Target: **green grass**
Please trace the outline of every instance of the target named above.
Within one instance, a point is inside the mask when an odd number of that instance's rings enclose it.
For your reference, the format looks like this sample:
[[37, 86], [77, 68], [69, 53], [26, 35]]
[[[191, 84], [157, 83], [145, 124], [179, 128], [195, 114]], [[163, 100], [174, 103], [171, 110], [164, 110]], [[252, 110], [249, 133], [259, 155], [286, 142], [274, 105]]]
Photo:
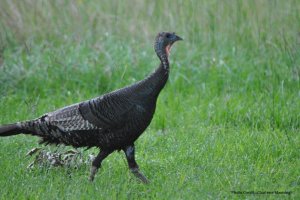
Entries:
[[[20, 135], [8, 138], [0, 138], [0, 199], [191, 199], [299, 199], [300, 195], [300, 37], [300, 3], [296, 0], [278, 1], [205, 0], [175, 1], [72, 1], [68, 0], [46, 1], [16, 1], [2, 0], [0, 6], [0, 124], [34, 118], [60, 107], [88, 99], [135, 82], [143, 78], [157, 67], [159, 63], [153, 49], [153, 41], [157, 32], [164, 30], [176, 31], [185, 41], [175, 44], [171, 56], [171, 72], [169, 81], [159, 98], [155, 116], [150, 126], [137, 142], [137, 160], [142, 170], [152, 183], [143, 186], [129, 173], [124, 155], [117, 152], [107, 158], [93, 183], [88, 183], [89, 165], [84, 165], [78, 169], [52, 168], [38, 168], [26, 170], [31, 158], [25, 157], [26, 152], [37, 145], [37, 138]], [[230, 191], [289, 191], [292, 195], [280, 194], [234, 194]], [[83, 154], [96, 153], [98, 149], [90, 149]]]

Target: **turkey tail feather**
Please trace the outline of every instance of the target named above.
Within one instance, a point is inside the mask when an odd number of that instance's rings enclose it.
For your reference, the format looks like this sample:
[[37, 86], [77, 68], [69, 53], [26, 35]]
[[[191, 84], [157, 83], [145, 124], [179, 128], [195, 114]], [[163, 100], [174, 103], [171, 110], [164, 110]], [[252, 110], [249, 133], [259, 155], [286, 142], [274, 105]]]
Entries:
[[0, 137], [10, 136], [20, 134], [21, 132], [21, 128], [17, 125], [19, 124], [10, 124], [6, 125], [0, 126]]

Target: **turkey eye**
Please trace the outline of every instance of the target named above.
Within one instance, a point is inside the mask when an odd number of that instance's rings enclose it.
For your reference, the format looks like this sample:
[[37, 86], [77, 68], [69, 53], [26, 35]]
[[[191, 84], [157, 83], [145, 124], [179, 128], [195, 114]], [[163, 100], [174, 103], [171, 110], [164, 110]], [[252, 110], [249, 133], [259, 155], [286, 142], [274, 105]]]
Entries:
[[171, 38], [171, 34], [167, 33], [169, 34], [166, 34], [167, 39], [168, 38]]

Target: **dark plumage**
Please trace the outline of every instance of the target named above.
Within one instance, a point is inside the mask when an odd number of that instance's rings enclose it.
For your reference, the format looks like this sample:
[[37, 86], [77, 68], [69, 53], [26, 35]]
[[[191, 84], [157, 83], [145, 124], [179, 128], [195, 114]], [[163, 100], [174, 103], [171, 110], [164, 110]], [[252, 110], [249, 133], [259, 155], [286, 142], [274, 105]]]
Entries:
[[161, 62], [158, 68], [146, 78], [134, 84], [87, 101], [68, 106], [46, 114], [37, 119], [3, 126], [0, 127], [0, 136], [9, 136], [21, 133], [35, 135], [41, 137], [41, 143], [52, 144], [60, 144], [71, 145], [75, 147], [98, 147], [100, 152], [95, 159], [92, 164], [90, 180], [93, 180], [95, 175], [103, 160], [111, 153], [116, 150], [122, 150], [125, 152], [129, 167], [134, 174], [145, 183], [147, 180], [139, 170], [134, 157], [134, 142], [140, 136], [150, 123], [154, 114], [158, 95], [165, 85], [169, 75], [169, 63], [168, 58], [170, 49], [174, 42], [182, 39], [174, 33], [162, 32], [157, 35], [154, 46], [155, 51]]

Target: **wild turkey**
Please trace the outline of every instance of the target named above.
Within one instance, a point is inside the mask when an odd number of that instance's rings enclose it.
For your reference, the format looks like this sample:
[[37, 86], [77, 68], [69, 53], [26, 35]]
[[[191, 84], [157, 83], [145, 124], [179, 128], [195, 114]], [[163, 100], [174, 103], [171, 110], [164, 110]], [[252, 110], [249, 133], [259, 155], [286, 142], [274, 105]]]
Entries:
[[148, 182], [145, 176], [139, 171], [139, 167], [135, 160], [135, 150], [134, 143], [149, 125], [153, 117], [155, 111], [157, 98], [160, 92], [164, 87], [167, 81], [169, 74], [169, 57], [171, 46], [177, 41], [183, 39], [173, 33], [167, 32], [161, 32], [156, 37], [154, 47], [155, 51], [161, 62], [158, 68], [146, 78], [134, 84], [103, 95], [93, 99], [62, 108], [44, 115], [37, 119], [0, 126], [0, 136], [9, 136], [22, 133], [29, 134], [41, 137], [40, 143], [51, 144], [59, 144], [70, 145], [74, 147], [97, 147], [101, 150], [94, 160], [93, 160], [89, 179], [93, 181], [96, 173], [102, 162], [109, 154], [116, 150], [124, 150], [130, 170], [137, 177], [144, 183]]

